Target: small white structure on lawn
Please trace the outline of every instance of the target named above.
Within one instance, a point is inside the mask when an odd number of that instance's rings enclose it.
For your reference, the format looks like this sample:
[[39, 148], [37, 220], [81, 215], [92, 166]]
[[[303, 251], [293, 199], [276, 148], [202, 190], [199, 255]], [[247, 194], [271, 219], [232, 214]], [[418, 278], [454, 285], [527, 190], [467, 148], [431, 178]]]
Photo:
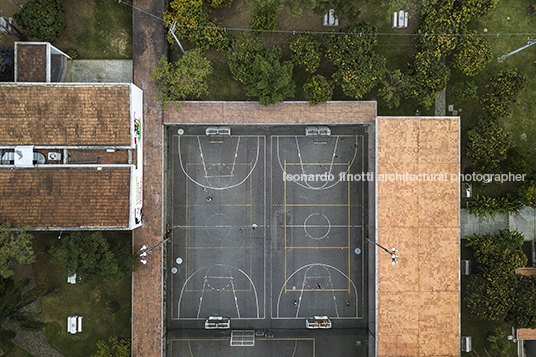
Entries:
[[323, 21], [323, 26], [339, 26], [339, 22], [334, 9], [330, 9], [324, 16]]
[[76, 334], [78, 332], [82, 332], [82, 325], [83, 317], [81, 316], [69, 316], [67, 320], [67, 331], [72, 334]]

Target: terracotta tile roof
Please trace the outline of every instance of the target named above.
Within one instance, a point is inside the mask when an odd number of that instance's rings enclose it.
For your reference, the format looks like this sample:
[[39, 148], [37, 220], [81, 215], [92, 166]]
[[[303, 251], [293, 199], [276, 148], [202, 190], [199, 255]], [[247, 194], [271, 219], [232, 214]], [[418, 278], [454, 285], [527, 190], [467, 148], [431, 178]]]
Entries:
[[34, 44], [30, 45], [17, 43], [17, 82], [46, 82], [46, 61], [47, 57], [46, 52], [46, 44]]
[[129, 219], [130, 168], [107, 168], [103, 167], [102, 170], [81, 168], [39, 169], [0, 169], [0, 223], [9, 222], [16, 227], [24, 226], [37, 227], [72, 227], [89, 226], [128, 227]]
[[528, 267], [529, 268], [520, 268], [516, 269], [515, 273], [521, 275], [529, 276], [533, 276], [536, 275], [536, 268], [532, 268]]
[[[417, 356], [459, 356], [460, 315], [459, 310], [459, 219], [458, 182], [450, 177], [459, 173], [459, 118], [377, 118], [378, 208], [378, 228], [377, 239], [379, 244], [387, 248], [396, 247], [399, 251], [399, 264], [392, 266], [390, 256], [378, 250], [378, 357]], [[410, 174], [437, 174], [427, 177], [427, 181], [411, 181]], [[397, 181], [389, 181], [390, 177], [396, 180], [396, 172], [403, 176]]]
[[520, 340], [536, 340], [536, 329], [518, 329], [517, 332], [517, 339]]
[[0, 85], [0, 101], [3, 105], [3, 109], [0, 113], [0, 145], [63, 145], [67, 146], [84, 145], [130, 145], [131, 136], [130, 131], [130, 95], [128, 86], [112, 86], [46, 85], [24, 86], [9, 84], [11, 85]]
[[164, 123], [213, 123], [218, 124], [227, 123], [231, 124], [248, 123], [268, 123], [272, 124], [281, 123], [293, 124], [316, 123], [348, 123], [373, 122], [376, 115], [376, 102], [357, 102], [332, 102], [315, 105], [311, 105], [307, 102], [287, 102], [266, 106], [261, 105], [256, 102], [185, 102], [176, 110], [170, 107], [164, 114]]

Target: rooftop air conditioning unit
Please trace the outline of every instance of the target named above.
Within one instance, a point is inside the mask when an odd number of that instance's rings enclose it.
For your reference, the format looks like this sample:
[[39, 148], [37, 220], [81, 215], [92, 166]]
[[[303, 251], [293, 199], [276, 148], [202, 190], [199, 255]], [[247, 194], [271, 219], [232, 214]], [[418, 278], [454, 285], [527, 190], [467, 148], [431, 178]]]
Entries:
[[53, 152], [49, 152], [48, 155], [48, 160], [53, 161], [60, 161], [61, 159], [61, 153]]

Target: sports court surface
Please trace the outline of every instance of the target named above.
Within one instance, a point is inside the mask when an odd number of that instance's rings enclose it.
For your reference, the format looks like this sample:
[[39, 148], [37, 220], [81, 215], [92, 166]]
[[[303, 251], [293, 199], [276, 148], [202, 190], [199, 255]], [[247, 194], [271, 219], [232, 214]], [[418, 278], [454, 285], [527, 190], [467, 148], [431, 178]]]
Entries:
[[[166, 181], [165, 185], [166, 209], [165, 220], [170, 226], [171, 243], [167, 247], [166, 307], [167, 311], [168, 356], [250, 355], [255, 348], [254, 356], [314, 356], [320, 351], [329, 352], [333, 345], [354, 355], [367, 355], [368, 329], [371, 309], [369, 284], [374, 284], [374, 277], [369, 277], [369, 247], [365, 246], [364, 238], [372, 236], [369, 230], [374, 182], [363, 181], [363, 173], [374, 171], [368, 153], [375, 133], [369, 134], [370, 125], [330, 125], [331, 135], [319, 137], [306, 136], [306, 125], [276, 126], [230, 126], [231, 136], [206, 136], [207, 125], [171, 125], [166, 127], [167, 150], [165, 159]], [[257, 334], [254, 347], [242, 348], [230, 347], [231, 330], [270, 331], [263, 336]], [[212, 316], [230, 319], [231, 329], [205, 330], [205, 321]], [[314, 316], [323, 316], [332, 323], [332, 329], [306, 329], [306, 321], [315, 322]]]

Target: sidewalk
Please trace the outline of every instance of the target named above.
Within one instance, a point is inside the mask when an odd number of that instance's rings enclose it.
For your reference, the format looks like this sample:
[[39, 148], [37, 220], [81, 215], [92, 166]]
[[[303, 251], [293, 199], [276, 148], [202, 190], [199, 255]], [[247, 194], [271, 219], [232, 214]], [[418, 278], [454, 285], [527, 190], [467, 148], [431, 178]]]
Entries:
[[517, 215], [501, 215], [497, 214], [489, 218], [477, 217], [468, 213], [467, 209], [461, 209], [460, 216], [460, 237], [462, 238], [474, 234], [495, 233], [500, 230], [507, 229], [513, 230], [516, 229], [524, 234], [525, 238], [525, 241], [534, 241], [536, 237], [536, 210], [532, 208], [526, 207]]

